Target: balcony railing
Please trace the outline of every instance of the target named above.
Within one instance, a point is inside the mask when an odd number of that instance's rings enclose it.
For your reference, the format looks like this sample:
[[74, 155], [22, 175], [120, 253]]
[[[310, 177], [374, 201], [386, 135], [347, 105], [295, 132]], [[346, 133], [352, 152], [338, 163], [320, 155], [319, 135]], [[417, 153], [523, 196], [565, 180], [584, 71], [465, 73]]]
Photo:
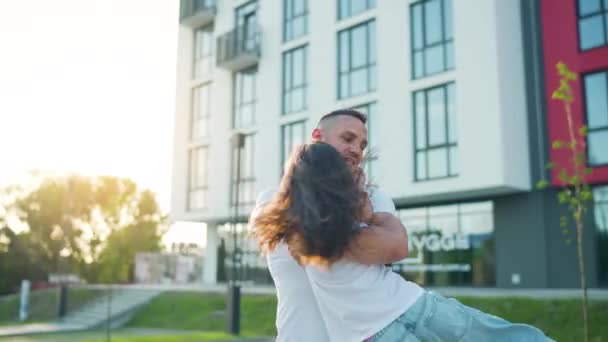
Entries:
[[225, 34], [217, 38], [217, 66], [234, 71], [241, 70], [256, 65], [260, 57], [261, 33], [258, 27], [246, 26], [240, 26]]
[[204, 26], [213, 22], [216, 12], [216, 0], [181, 0], [180, 5], [180, 24], [193, 28], [197, 27]]

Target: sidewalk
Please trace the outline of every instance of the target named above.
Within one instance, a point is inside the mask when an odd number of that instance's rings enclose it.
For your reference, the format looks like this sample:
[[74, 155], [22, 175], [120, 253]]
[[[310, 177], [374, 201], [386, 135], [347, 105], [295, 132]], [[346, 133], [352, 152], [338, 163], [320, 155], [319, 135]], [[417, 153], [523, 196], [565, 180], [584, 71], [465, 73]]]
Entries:
[[9, 326], [0, 326], [0, 337], [5, 337], [27, 335], [49, 333], [71, 332], [75, 331], [84, 330], [83, 326], [71, 324], [57, 323], [49, 322], [51, 323], [35, 323], [19, 325]]

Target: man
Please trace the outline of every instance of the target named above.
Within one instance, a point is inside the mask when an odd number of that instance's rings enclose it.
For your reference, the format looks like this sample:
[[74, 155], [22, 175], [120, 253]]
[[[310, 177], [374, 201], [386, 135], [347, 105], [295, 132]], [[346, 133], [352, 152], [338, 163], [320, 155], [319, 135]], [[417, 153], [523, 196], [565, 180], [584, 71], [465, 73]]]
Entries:
[[[306, 272], [291, 256], [285, 244], [279, 244], [267, 257], [268, 266], [276, 286], [278, 301], [276, 325], [278, 333], [277, 341], [313, 341], [324, 342], [329, 341], [328, 332], [332, 327], [325, 324]], [[323, 116], [312, 133], [312, 140], [327, 143], [337, 149], [351, 167], [355, 176], [359, 171], [367, 143], [366, 116], [358, 111], [348, 109], [333, 111]], [[407, 236], [401, 228], [400, 231], [371, 231], [358, 241], [360, 249], [366, 253], [357, 253], [356, 260], [363, 263], [384, 264], [393, 262], [403, 259], [407, 253]], [[374, 211], [395, 213], [395, 208], [391, 199], [379, 189], [374, 189], [369, 196]], [[273, 191], [266, 191], [258, 196], [256, 209], [252, 215], [256, 214], [257, 210], [272, 198]]]

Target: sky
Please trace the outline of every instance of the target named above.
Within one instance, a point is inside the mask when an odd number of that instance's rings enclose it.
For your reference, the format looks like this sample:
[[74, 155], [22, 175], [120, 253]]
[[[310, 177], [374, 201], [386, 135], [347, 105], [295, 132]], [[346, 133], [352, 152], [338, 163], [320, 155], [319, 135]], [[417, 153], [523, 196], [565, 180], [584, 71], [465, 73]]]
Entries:
[[[75, 172], [90, 175], [109, 175], [129, 177], [142, 186], [156, 192], [163, 211], [168, 212], [170, 197], [176, 61], [179, 0], [0, 0], [0, 186], [17, 182], [31, 169], [57, 173]], [[168, 242], [192, 241], [205, 234], [194, 233], [195, 225], [179, 224], [168, 233]]]

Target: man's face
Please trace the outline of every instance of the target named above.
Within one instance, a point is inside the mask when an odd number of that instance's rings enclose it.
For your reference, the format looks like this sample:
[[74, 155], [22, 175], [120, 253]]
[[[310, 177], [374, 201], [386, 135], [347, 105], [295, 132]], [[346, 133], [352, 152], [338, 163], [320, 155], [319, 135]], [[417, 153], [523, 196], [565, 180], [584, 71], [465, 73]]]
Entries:
[[358, 168], [362, 161], [364, 151], [367, 146], [367, 130], [364, 124], [356, 118], [349, 116], [337, 116], [333, 122], [321, 131], [320, 141], [330, 144], [340, 152], [350, 166], [354, 169]]

